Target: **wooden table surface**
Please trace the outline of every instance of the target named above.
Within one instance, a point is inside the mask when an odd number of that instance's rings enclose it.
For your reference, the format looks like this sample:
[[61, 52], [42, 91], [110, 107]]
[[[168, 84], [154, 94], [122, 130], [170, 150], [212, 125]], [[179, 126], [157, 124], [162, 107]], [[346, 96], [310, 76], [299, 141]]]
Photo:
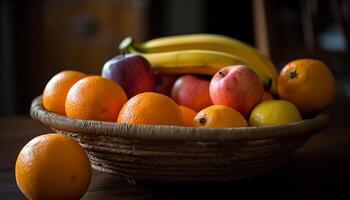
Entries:
[[[154, 184], [139, 184], [133, 185], [118, 177], [94, 171], [91, 183], [88, 190], [82, 199], [126, 199], [130, 200], [137, 199], [167, 199], [171, 200], [180, 199], [299, 199], [350, 199], [350, 122], [349, 118], [350, 108], [350, 99], [338, 97], [330, 107], [331, 122], [329, 126], [313, 137], [305, 146], [298, 150], [292, 158], [286, 163], [274, 171], [267, 174], [226, 183], [214, 184], [180, 185]], [[0, 118], [0, 200], [12, 199], [16, 200], [25, 199], [16, 184], [14, 176], [14, 166], [17, 155], [22, 147], [32, 138], [51, 131], [38, 122], [33, 120], [28, 116]]]

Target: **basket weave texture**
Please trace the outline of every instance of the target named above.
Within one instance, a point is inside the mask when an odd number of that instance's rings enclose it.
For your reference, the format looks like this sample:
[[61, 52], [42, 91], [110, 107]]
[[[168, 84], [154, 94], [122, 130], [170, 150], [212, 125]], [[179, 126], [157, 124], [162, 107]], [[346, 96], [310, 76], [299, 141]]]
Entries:
[[134, 125], [120, 124], [109, 122], [73, 119], [46, 111], [42, 105], [42, 97], [39, 96], [33, 100], [30, 112], [32, 117], [57, 132], [65, 134], [70, 136], [80, 143], [87, 153], [94, 169], [111, 174], [118, 175], [130, 180], [159, 182], [182, 183], [214, 182], [235, 180], [260, 174], [273, 170], [291, 156], [297, 149], [305, 144], [312, 135], [320, 131], [329, 122], [329, 115], [322, 113], [313, 118], [281, 126], [213, 129], [174, 126]]

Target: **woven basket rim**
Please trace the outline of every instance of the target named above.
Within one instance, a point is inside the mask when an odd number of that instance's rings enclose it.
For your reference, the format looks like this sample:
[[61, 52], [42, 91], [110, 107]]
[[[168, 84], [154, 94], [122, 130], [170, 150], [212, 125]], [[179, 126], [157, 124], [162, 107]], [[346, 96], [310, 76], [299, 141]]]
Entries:
[[320, 113], [311, 119], [305, 119], [301, 121], [292, 123], [285, 125], [257, 127], [225, 128], [202, 128], [164, 125], [142, 125], [120, 124], [113, 122], [74, 119], [70, 118], [50, 112], [44, 109], [42, 103], [42, 94], [33, 99], [30, 110], [32, 118], [39, 121], [47, 126], [60, 130], [77, 133], [84, 135], [118, 137], [131, 139], [152, 140], [183, 141], [192, 142], [216, 142], [254, 140], [273, 138], [279, 138], [305, 135], [305, 136], [314, 134], [327, 125], [330, 119], [329, 115], [325, 113]]

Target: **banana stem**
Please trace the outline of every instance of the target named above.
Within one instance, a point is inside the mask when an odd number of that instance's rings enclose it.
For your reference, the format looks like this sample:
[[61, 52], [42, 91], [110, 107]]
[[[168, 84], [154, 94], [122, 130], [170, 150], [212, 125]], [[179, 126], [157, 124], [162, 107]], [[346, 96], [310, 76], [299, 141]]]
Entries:
[[134, 42], [132, 37], [127, 37], [123, 39], [120, 43], [118, 47], [118, 48], [120, 51], [124, 51], [128, 49], [133, 43]]
[[142, 46], [142, 45], [135, 44], [135, 43], [132, 37], [127, 37], [123, 39], [119, 45], [118, 48], [121, 52], [122, 53], [132, 53], [130, 52], [137, 53], [146, 53], [146, 52]]

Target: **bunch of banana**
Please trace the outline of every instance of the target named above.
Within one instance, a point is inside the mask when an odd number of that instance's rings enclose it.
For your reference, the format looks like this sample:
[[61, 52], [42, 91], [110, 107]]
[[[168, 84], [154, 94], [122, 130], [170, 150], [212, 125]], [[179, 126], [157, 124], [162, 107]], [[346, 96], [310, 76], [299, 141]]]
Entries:
[[276, 94], [277, 69], [269, 59], [253, 47], [238, 40], [221, 35], [207, 34], [192, 34], [188, 35], [184, 35], [163, 37], [147, 41], [143, 43], [135, 43], [131, 37], [126, 38], [120, 43], [119, 49], [127, 53], [137, 53], [141, 54], [151, 63], [152, 67], [161, 72], [168, 73], [176, 73], [209, 74], [213, 74], [221, 68], [230, 65], [244, 64], [256, 72], [260, 78], [265, 88]]

